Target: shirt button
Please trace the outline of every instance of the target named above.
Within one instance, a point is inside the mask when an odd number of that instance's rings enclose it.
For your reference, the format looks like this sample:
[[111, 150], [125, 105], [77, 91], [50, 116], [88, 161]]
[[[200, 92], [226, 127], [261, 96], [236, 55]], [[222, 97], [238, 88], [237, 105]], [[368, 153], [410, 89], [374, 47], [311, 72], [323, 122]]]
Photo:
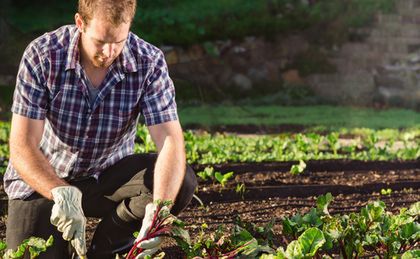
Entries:
[[90, 109], [88, 109], [88, 113], [91, 113], [92, 110]]

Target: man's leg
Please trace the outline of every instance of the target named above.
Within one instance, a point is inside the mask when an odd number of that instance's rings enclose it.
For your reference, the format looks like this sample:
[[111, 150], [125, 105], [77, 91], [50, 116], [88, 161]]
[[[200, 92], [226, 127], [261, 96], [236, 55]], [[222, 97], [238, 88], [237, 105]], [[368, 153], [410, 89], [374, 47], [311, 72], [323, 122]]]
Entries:
[[[145, 205], [152, 201], [153, 179], [154, 166], [157, 158], [155, 154], [138, 154], [129, 156], [123, 159], [103, 172], [97, 183], [87, 182], [75, 183], [82, 191], [84, 195], [83, 208], [86, 216], [101, 217], [103, 218], [98, 226], [88, 252], [88, 259], [101, 258], [113, 258], [112, 253], [119, 252], [125, 252], [131, 247], [134, 240], [133, 232], [140, 230], [141, 225], [141, 221], [144, 216]], [[190, 202], [197, 184], [194, 172], [188, 165], [186, 174], [181, 188], [171, 212], [175, 215], [179, 214]]]
[[[46, 252], [41, 253], [39, 257], [40, 259], [49, 258], [49, 259], [58, 258], [69, 259], [68, 242], [62, 239], [62, 235], [50, 222], [50, 218], [53, 202], [41, 196], [37, 193], [35, 193], [25, 200], [9, 200], [8, 207], [8, 211], [6, 235], [6, 241], [8, 248], [15, 250], [22, 242], [24, 240], [32, 236], [44, 238], [46, 241], [52, 234], [54, 238], [53, 246], [47, 249]], [[29, 254], [28, 252], [24, 258], [29, 258]]]

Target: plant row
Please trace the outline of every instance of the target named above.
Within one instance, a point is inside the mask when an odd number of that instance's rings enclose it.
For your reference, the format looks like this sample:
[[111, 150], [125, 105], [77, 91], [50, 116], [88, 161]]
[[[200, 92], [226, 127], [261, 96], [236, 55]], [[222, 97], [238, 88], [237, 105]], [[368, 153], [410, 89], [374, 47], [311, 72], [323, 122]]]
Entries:
[[[291, 217], [282, 219], [283, 232], [280, 236], [281, 240], [277, 239], [273, 229], [275, 222], [274, 220], [263, 226], [259, 226], [250, 222], [243, 221], [238, 217], [234, 220], [235, 224], [229, 231], [221, 224], [215, 232], [210, 234], [206, 231], [208, 227], [204, 222], [201, 226], [198, 234], [192, 241], [185, 231], [181, 232], [183, 225], [177, 221], [175, 225], [177, 231], [169, 231], [164, 235], [173, 236], [185, 254], [187, 258], [246, 258], [279, 259], [286, 258], [290, 259], [311, 258], [354, 258], [370, 257], [383, 258], [418, 258], [420, 254], [419, 246], [420, 236], [420, 226], [419, 222], [420, 208], [420, 201], [414, 204], [408, 209], [403, 207], [398, 214], [387, 213], [385, 204], [381, 201], [372, 202], [362, 208], [360, 212], [341, 215], [333, 215], [329, 213], [328, 207], [333, 199], [332, 195], [328, 193], [317, 198], [316, 207], [305, 214], [297, 214]], [[161, 231], [159, 228], [154, 231]]]
[[[188, 162], [199, 164], [218, 164], [230, 162], [254, 162], [314, 160], [339, 159], [364, 160], [414, 160], [420, 157], [419, 137], [420, 132], [417, 128], [409, 131], [400, 132], [391, 130], [376, 131], [370, 130], [362, 130], [350, 132], [331, 132], [324, 135], [316, 133], [309, 133], [287, 134], [254, 136], [250, 137], [216, 133], [212, 134], [206, 133], [196, 134], [191, 131], [186, 131], [184, 135], [186, 147]], [[138, 153], [155, 151], [155, 147], [145, 127], [141, 126], [137, 132], [138, 142], [135, 147]], [[349, 133], [358, 134], [344, 144], [341, 138], [347, 137]], [[397, 141], [400, 146], [396, 145]]]
[[[234, 220], [235, 224], [229, 231], [221, 224], [215, 232], [209, 234], [207, 230], [207, 224], [203, 223], [194, 239], [191, 239], [184, 223], [170, 214], [165, 204], [160, 202], [150, 229], [146, 237], [167, 236], [174, 238], [178, 245], [188, 258], [251, 258], [269, 259], [331, 258], [361, 258], [365, 257], [386, 258], [419, 258], [420, 226], [419, 222], [420, 210], [420, 201], [414, 204], [408, 209], [403, 207], [397, 215], [386, 211], [386, 205], [381, 201], [374, 201], [362, 208], [360, 212], [341, 215], [330, 215], [328, 207], [333, 198], [330, 193], [318, 197], [315, 207], [305, 214], [297, 214], [291, 217], [282, 219], [283, 232], [280, 236], [282, 240], [277, 240], [273, 229], [275, 222], [274, 220], [262, 226], [243, 221], [238, 217]], [[21, 258], [27, 249], [35, 257], [53, 243], [51, 238], [47, 241], [35, 238], [27, 239], [16, 251], [8, 250], [1, 258]], [[143, 251], [135, 244], [125, 258], [134, 258]], [[5, 243], [0, 243], [0, 255], [6, 251]], [[162, 253], [154, 258], [161, 258], [166, 255]]]
[[[373, 131], [369, 130], [331, 132], [324, 135], [316, 133], [283, 134], [275, 135], [262, 135], [249, 137], [229, 134], [215, 134], [203, 133], [197, 134], [188, 130], [184, 134], [188, 163], [193, 164], [219, 164], [233, 162], [262, 162], [285, 161], [300, 161], [300, 164], [292, 168], [292, 172], [299, 173], [305, 168], [304, 161], [315, 160], [341, 159], [370, 161], [380, 160], [384, 161], [397, 160], [417, 160], [420, 156], [420, 148], [419, 144], [420, 132], [419, 128], [401, 132], [392, 130]], [[9, 155], [9, 149], [7, 142], [10, 132], [10, 123], [0, 123], [0, 174], [4, 173]], [[145, 126], [139, 126], [137, 133], [137, 138], [135, 146], [135, 153], [144, 153], [155, 152], [156, 148]], [[352, 133], [352, 138], [342, 140]]]

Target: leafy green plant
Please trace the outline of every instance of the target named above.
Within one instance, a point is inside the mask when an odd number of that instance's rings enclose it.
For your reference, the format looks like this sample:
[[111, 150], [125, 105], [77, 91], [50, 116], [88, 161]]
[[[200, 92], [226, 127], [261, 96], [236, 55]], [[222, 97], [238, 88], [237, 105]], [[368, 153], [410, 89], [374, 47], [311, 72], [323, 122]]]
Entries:
[[23, 258], [28, 252], [31, 259], [38, 257], [41, 253], [46, 251], [48, 247], [51, 247], [54, 241], [52, 235], [46, 240], [36, 237], [30, 237], [29, 239], [25, 239], [17, 248], [16, 251], [9, 249], [7, 250], [6, 244], [0, 241], [0, 257], [6, 259], [18, 259]]
[[267, 246], [263, 246], [259, 245], [257, 240], [247, 230], [236, 225], [232, 228], [231, 233], [227, 232], [224, 226], [220, 225], [214, 234], [210, 235], [207, 235], [202, 228], [200, 233], [195, 241], [188, 247], [181, 247], [186, 254], [188, 258], [234, 258], [237, 256], [243, 256], [249, 258], [257, 258], [259, 254], [268, 253], [274, 253], [273, 249]]
[[326, 138], [329, 144], [329, 145], [333, 152], [334, 156], [337, 156], [337, 152], [340, 147], [340, 145], [338, 141], [339, 139], [339, 134], [335, 132], [331, 132], [333, 133], [328, 134]]
[[199, 172], [197, 172], [197, 174], [201, 179], [205, 181], [210, 179], [214, 179], [215, 175], [214, 168], [212, 167], [205, 167], [205, 169], [203, 171]]
[[230, 172], [223, 174], [219, 172], [216, 172], [215, 174], [215, 178], [222, 186], [223, 188], [227, 182], [234, 174], [234, 172]]
[[380, 201], [373, 202], [361, 209], [360, 213], [352, 213], [345, 215], [335, 215], [333, 216], [328, 213], [328, 206], [332, 199], [331, 193], [318, 198], [316, 207], [306, 214], [302, 216], [298, 214], [283, 220], [283, 234], [294, 239], [302, 233], [310, 228], [316, 227], [323, 232], [325, 238], [325, 242], [322, 246], [320, 251], [330, 255], [334, 249], [338, 249], [342, 258], [358, 258], [365, 255], [373, 253], [382, 258], [392, 258], [414, 248], [415, 244], [420, 240], [420, 225], [417, 221], [420, 214], [420, 202], [415, 203], [408, 209], [401, 209], [400, 214], [396, 215], [386, 212], [384, 203]]
[[302, 160], [300, 160], [299, 163], [300, 164], [294, 165], [293, 164], [290, 170], [291, 174], [294, 175], [298, 175], [302, 173], [303, 173], [306, 168], [306, 163]]
[[138, 127], [136, 133], [137, 141], [141, 143], [143, 145], [139, 146], [142, 148], [137, 152], [146, 153], [154, 152], [157, 150], [156, 149], [155, 145], [150, 135], [146, 126], [144, 125], [138, 125]]
[[316, 257], [316, 254], [326, 241], [323, 232], [317, 228], [312, 227], [308, 229], [303, 232], [301, 236], [296, 240], [291, 242], [287, 247], [286, 252], [280, 247], [277, 251], [277, 258], [311, 258]]
[[[296, 214], [289, 218], [284, 218], [282, 222], [284, 238], [282, 242], [287, 244], [286, 248], [277, 247], [273, 228], [276, 221], [272, 220], [264, 225], [258, 225], [251, 222], [245, 222], [239, 217], [234, 218], [234, 225], [229, 232], [224, 225], [219, 225], [215, 232], [209, 234], [207, 224], [203, 223], [194, 240], [188, 241], [184, 238], [176, 238], [177, 242], [188, 258], [269, 258], [273, 259], [298, 258], [334, 258], [338, 256], [342, 258], [353, 258], [370, 257], [374, 255], [378, 258], [417, 258], [419, 253], [416, 248], [420, 239], [420, 226], [418, 222], [420, 214], [420, 201], [407, 208], [401, 209], [399, 214], [395, 215], [386, 211], [385, 204], [379, 200], [368, 204], [358, 213], [353, 213], [342, 215], [331, 215], [328, 210], [328, 206], [333, 200], [332, 194], [328, 194], [319, 196], [316, 202], [316, 206], [304, 215]], [[185, 232], [184, 225], [176, 225], [183, 237], [188, 236]], [[162, 228], [166, 228], [169, 226], [163, 223]], [[162, 231], [162, 229], [156, 228], [157, 232]]]
[[380, 191], [381, 195], [391, 195], [392, 193], [392, 189], [388, 188], [386, 189], [381, 189]]
[[238, 183], [235, 188], [235, 192], [240, 195], [243, 200], [244, 198], [244, 196], [246, 192], [247, 192], [246, 187], [244, 183]]
[[258, 242], [259, 245], [273, 247], [275, 246], [274, 233], [273, 229], [275, 222], [275, 220], [273, 219], [267, 223], [263, 225], [258, 225], [254, 223], [245, 221], [242, 220], [240, 216], [236, 216], [234, 220], [234, 224], [244, 229], [250, 233], [253, 237], [255, 237]]

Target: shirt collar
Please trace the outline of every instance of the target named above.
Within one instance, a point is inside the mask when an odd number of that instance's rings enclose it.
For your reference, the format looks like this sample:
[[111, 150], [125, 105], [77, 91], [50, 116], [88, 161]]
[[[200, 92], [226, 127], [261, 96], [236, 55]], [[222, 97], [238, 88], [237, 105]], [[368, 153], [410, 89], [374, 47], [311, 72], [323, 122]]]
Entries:
[[66, 61], [66, 66], [65, 68], [66, 70], [71, 69], [75, 69], [76, 67], [76, 65], [79, 61], [79, 50], [78, 46], [80, 35], [80, 33], [76, 26], [74, 26], [75, 30], [75, 31], [70, 40], [67, 56]]
[[136, 72], [137, 70], [137, 62], [133, 53], [131, 49], [131, 32], [130, 32], [127, 39], [125, 43], [125, 45], [117, 60], [120, 64], [122, 68], [125, 73]]

